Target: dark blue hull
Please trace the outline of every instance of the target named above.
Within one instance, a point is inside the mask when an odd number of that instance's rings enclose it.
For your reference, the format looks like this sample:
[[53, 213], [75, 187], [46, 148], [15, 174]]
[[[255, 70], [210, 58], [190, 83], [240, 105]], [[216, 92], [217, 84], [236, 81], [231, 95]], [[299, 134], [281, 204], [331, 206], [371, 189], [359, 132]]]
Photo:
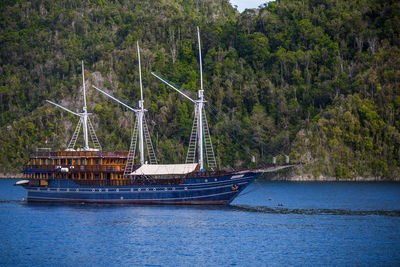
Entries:
[[187, 178], [182, 184], [176, 185], [143, 185], [121, 186], [81, 186], [70, 180], [50, 180], [48, 186], [44, 187], [26, 187], [28, 194], [27, 200], [39, 202], [66, 202], [89, 203], [115, 203], [138, 204], [228, 204], [256, 178], [261, 173], [248, 172], [239, 174], [229, 174], [220, 176], [204, 178]]

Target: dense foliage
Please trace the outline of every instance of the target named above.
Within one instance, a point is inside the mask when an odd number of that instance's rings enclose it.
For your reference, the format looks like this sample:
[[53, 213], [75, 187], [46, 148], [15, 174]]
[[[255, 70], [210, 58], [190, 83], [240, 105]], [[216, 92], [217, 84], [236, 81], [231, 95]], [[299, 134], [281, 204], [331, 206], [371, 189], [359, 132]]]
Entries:
[[[209, 119], [219, 164], [225, 168], [237, 168], [250, 165], [252, 155], [260, 165], [271, 161], [273, 155], [290, 154], [291, 159], [306, 162], [296, 172], [303, 175], [348, 178], [359, 176], [398, 177], [400, 170], [400, 85], [400, 6], [397, 1], [357, 0], [283, 0], [268, 3], [258, 9], [245, 11], [240, 14], [226, 1], [197, 0], [135, 1], [85, 1], [78, 0], [58, 1], [34, 0], [30, 1], [2, 1], [0, 21], [0, 171], [18, 171], [36, 147], [44, 146], [43, 141], [46, 137], [54, 148], [65, 148], [78, 119], [45, 103], [46, 98], [75, 109], [81, 107], [81, 59], [85, 62], [87, 85], [96, 84], [136, 107], [139, 95], [136, 41], [140, 41], [145, 100], [150, 129], [158, 158], [165, 163], [184, 161], [192, 124], [193, 106], [157, 80], [149, 73], [153, 71], [191, 91], [197, 91], [199, 87], [199, 74], [196, 26], [201, 28], [204, 71], [204, 86], [209, 105]], [[104, 149], [128, 150], [133, 115], [89, 88], [88, 100], [100, 141]]]

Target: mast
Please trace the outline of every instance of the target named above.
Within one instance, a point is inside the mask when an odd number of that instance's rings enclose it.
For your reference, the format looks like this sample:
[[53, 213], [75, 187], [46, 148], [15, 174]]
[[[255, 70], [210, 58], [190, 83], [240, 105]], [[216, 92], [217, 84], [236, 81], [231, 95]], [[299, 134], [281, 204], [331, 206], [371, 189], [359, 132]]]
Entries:
[[83, 91], [84, 98], [83, 115], [83, 128], [84, 142], [85, 144], [84, 149], [87, 150], [89, 149], [88, 138], [88, 117], [86, 99], [86, 92], [85, 85], [84, 68], [84, 64], [82, 60], [82, 73]]
[[199, 27], [197, 27], [198, 38], [199, 54], [200, 76], [200, 82], [201, 88], [198, 92], [198, 100], [196, 101], [196, 105], [198, 109], [198, 127], [198, 136], [199, 140], [198, 141], [199, 161], [200, 169], [204, 169], [203, 148], [203, 125], [202, 110], [204, 107], [204, 94], [203, 85], [202, 68], [201, 47], [200, 36]]
[[139, 108], [133, 108], [124, 103], [113, 96], [105, 92], [97, 87], [92, 85], [96, 90], [117, 102], [127, 108], [134, 112], [136, 116], [136, 121], [133, 132], [131, 140], [131, 145], [128, 158], [127, 165], [125, 170], [128, 174], [133, 171], [133, 163], [136, 150], [137, 139], [139, 140], [138, 144], [139, 148], [139, 156], [141, 165], [145, 164], [145, 142], [147, 148], [149, 159], [150, 164], [157, 164], [157, 159], [155, 155], [154, 150], [146, 121], [145, 115], [144, 115], [147, 110], [144, 108], [143, 91], [141, 72], [140, 53], [139, 42], [137, 42], [138, 56], [139, 67], [139, 71], [140, 93]]
[[[200, 79], [200, 90], [198, 90], [198, 96], [197, 101], [191, 98], [178, 89], [171, 83], [152, 72], [151, 74], [157, 78], [186, 98], [195, 104], [195, 114], [191, 137], [190, 140], [186, 162], [194, 163], [195, 159], [196, 152], [198, 153], [198, 162], [200, 166], [200, 169], [204, 169], [204, 155], [206, 155], [207, 165], [212, 169], [217, 167], [213, 148], [208, 126], [206, 115], [204, 108], [205, 103], [208, 102], [204, 98], [203, 78], [202, 71], [202, 62], [201, 51], [200, 32], [197, 26], [197, 31], [199, 51]], [[196, 147], [197, 146], [198, 151], [196, 151]]]
[[143, 126], [144, 106], [143, 96], [142, 83], [141, 72], [140, 53], [139, 43], [137, 40], [138, 60], [139, 68], [139, 72], [140, 88], [141, 98], [139, 101], [138, 123], [139, 131], [139, 144], [140, 162], [142, 166], [145, 162], [144, 153], [144, 139], [143, 134], [144, 136]]
[[92, 124], [89, 118], [90, 113], [87, 112], [86, 89], [85, 85], [84, 68], [84, 63], [82, 60], [82, 72], [83, 94], [83, 113], [78, 113], [74, 112], [58, 104], [51, 101], [47, 100], [46, 101], [72, 114], [80, 117], [80, 119], [73, 135], [68, 146], [67, 150], [74, 149], [80, 130], [82, 124], [83, 132], [84, 146], [84, 150], [92, 150], [89, 146], [89, 134], [95, 149], [102, 150], [101, 146], [98, 140]]

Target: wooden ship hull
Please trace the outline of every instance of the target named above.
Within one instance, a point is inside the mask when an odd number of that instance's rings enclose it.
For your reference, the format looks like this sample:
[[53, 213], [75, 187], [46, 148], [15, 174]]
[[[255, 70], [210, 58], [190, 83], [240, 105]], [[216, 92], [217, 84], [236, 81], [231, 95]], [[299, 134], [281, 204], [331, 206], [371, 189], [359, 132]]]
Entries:
[[120, 203], [143, 204], [228, 204], [254, 180], [261, 173], [256, 171], [216, 172], [199, 172], [197, 165], [192, 172], [184, 174], [153, 176], [140, 175], [136, 177], [124, 175], [128, 152], [74, 151], [61, 151], [57, 152], [38, 152], [30, 160], [23, 171], [24, 183], [19, 182], [27, 191], [27, 202], [60, 202], [83, 203]]
[[[164, 179], [160, 181], [148, 180], [145, 184], [141, 185], [137, 184], [136, 181], [127, 179], [118, 181], [91, 181], [92, 185], [85, 185], [82, 181], [68, 180], [58, 180], [54, 179], [48, 180], [48, 184], [44, 186], [36, 185], [32, 185], [30, 181], [25, 187], [28, 193], [27, 202], [34, 202], [96, 203], [125, 204], [220, 204], [228, 204], [246, 188], [260, 173], [254, 173], [250, 172], [245, 174], [234, 174], [234, 173], [222, 175], [204, 174], [195, 174], [194, 177], [168, 179]], [[118, 183], [126, 185], [113, 185]]]
[[142, 175], [136, 176], [124, 175], [124, 171], [128, 152], [74, 151], [61, 151], [59, 152], [48, 152], [36, 153], [27, 164], [23, 172], [24, 180], [17, 182], [27, 190], [27, 202], [34, 202], [94, 203], [139, 204], [229, 204], [252, 182], [262, 173], [279, 170], [288, 166], [271, 166], [267, 168], [227, 172], [214, 172], [210, 171], [202, 172], [198, 170], [198, 165], [194, 164], [195, 168], [187, 174], [153, 175]]

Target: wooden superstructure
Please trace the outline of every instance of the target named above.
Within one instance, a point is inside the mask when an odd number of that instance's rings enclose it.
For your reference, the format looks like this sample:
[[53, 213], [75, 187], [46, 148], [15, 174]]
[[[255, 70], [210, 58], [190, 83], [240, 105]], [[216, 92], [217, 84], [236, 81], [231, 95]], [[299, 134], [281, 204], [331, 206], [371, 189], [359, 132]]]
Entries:
[[94, 185], [95, 184], [102, 185], [122, 184], [118, 181], [124, 180], [124, 172], [127, 160], [128, 152], [114, 151], [58, 151], [56, 152], [36, 152], [31, 158], [25, 166], [23, 173], [24, 179], [28, 179], [34, 184], [46, 186], [49, 180], [71, 180], [76, 181], [80, 184]]

